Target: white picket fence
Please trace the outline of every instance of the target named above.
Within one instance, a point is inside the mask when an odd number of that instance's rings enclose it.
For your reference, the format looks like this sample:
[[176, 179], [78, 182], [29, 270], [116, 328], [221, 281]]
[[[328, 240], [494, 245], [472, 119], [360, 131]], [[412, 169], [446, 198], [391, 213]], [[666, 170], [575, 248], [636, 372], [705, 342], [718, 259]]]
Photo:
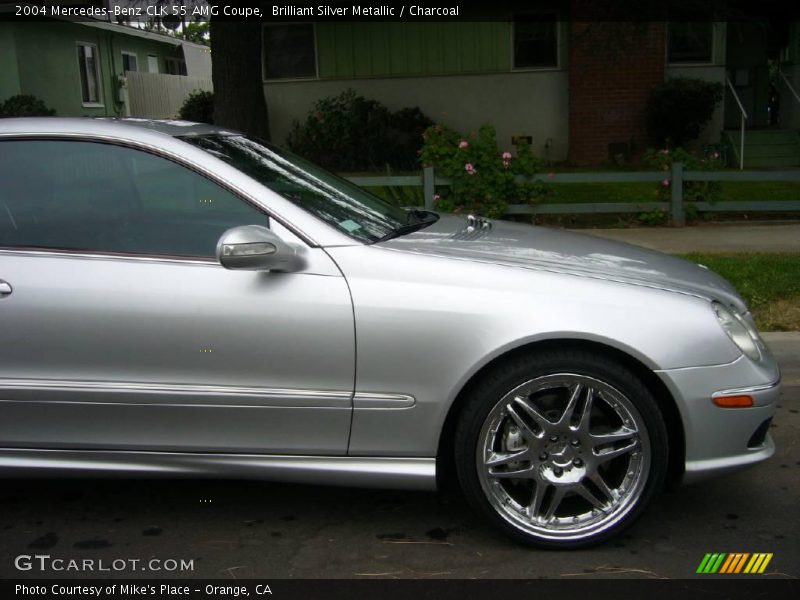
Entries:
[[175, 118], [187, 97], [195, 90], [213, 91], [213, 86], [210, 78], [205, 78], [154, 73], [138, 72], [125, 72], [127, 83], [127, 116], [147, 118]]

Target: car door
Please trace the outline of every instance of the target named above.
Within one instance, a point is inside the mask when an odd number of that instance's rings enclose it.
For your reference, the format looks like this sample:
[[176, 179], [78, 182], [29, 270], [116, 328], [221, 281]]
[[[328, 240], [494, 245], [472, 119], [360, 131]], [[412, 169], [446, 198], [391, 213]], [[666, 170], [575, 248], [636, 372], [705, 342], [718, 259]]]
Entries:
[[296, 273], [228, 271], [213, 258], [218, 237], [230, 227], [247, 224], [270, 225], [264, 211], [182, 164], [137, 148], [85, 140], [0, 140], [0, 332], [0, 447], [12, 448], [91, 449], [268, 453], [273, 454], [345, 454], [350, 424], [355, 362], [353, 313], [347, 285], [332, 260], [320, 248], [305, 247], [308, 267]]

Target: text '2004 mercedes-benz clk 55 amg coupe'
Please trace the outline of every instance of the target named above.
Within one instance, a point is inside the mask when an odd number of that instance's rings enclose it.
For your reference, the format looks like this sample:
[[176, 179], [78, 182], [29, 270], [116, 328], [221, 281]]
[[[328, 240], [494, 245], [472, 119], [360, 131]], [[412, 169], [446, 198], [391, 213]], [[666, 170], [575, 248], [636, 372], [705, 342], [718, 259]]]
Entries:
[[295, 482], [434, 489], [443, 475], [454, 474], [465, 495], [480, 512], [515, 539], [545, 547], [577, 547], [607, 539], [631, 523], [668, 481], [700, 479], [762, 461], [775, 451], [768, 431], [779, 390], [779, 371], [742, 299], [725, 280], [698, 265], [634, 246], [516, 223], [401, 209], [273, 145], [218, 127], [175, 121], [43, 118], [2, 120], [0, 128], [0, 472], [6, 475], [95, 474], [250, 477]]

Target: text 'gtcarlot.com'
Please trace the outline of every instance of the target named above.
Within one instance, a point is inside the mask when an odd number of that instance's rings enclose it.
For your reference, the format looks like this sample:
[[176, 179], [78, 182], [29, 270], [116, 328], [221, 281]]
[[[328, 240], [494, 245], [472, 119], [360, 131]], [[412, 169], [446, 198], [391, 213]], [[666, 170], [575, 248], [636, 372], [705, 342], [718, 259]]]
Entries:
[[150, 559], [126, 558], [119, 558], [110, 560], [96, 559], [73, 559], [53, 557], [49, 555], [18, 555], [14, 561], [15, 568], [20, 571], [86, 572], [114, 572], [131, 571], [140, 572], [144, 571], [165, 572], [194, 571], [194, 559], [166, 559], [154, 558]]

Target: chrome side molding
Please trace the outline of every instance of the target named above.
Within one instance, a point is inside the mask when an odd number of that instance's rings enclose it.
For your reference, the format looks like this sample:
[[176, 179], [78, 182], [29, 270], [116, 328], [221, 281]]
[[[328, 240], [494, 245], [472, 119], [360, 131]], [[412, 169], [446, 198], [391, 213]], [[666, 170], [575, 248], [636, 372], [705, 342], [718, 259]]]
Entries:
[[133, 477], [192, 476], [270, 480], [291, 483], [396, 489], [436, 490], [436, 458], [372, 457], [286, 456], [271, 455], [75, 450], [56, 450], [0, 448], [0, 477], [68, 476], [82, 477], [115, 475]]

